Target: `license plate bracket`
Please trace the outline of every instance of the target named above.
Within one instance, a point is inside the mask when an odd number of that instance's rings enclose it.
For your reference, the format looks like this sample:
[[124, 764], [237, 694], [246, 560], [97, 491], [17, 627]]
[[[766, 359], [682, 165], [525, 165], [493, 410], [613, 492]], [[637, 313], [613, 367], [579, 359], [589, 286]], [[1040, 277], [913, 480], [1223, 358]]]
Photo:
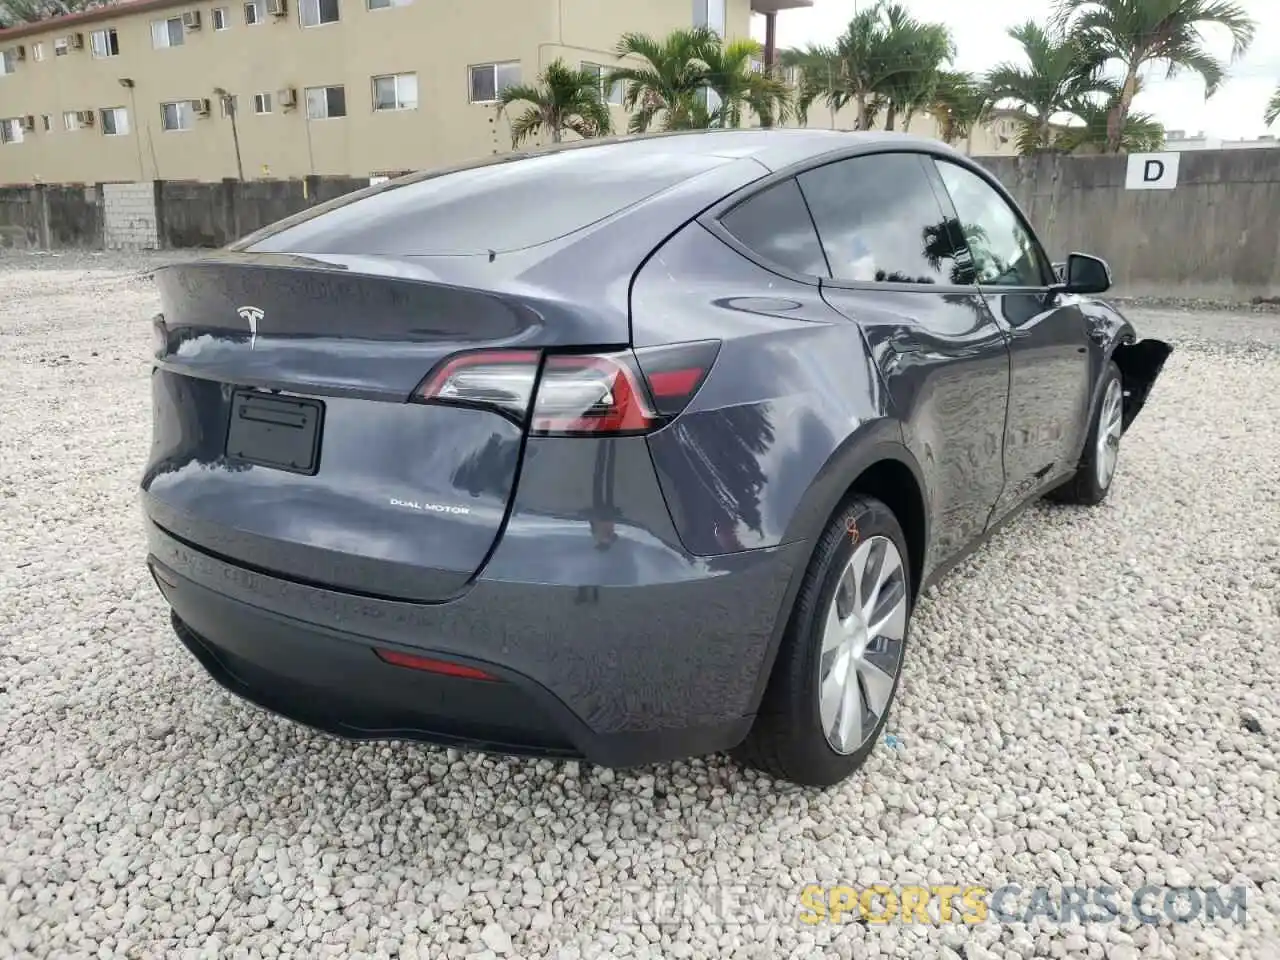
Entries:
[[231, 415], [226, 444], [226, 455], [229, 459], [305, 475], [315, 475], [318, 470], [324, 408], [322, 403], [315, 400], [280, 396], [249, 389], [237, 389], [232, 396]]

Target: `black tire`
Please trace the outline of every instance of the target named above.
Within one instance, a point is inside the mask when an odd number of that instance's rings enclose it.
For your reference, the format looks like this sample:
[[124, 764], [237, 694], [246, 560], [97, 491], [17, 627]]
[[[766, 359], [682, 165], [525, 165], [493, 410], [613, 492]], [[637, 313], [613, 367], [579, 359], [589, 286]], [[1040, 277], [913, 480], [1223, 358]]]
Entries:
[[1099, 505], [1109, 493], [1116, 471], [1114, 466], [1104, 482], [1100, 479], [1098, 464], [1099, 457], [1098, 438], [1107, 410], [1106, 398], [1113, 382], [1120, 384], [1121, 401], [1123, 397], [1122, 375], [1114, 361], [1108, 361], [1099, 389], [1096, 407], [1091, 416], [1090, 427], [1082, 455], [1075, 472], [1065, 483], [1049, 492], [1045, 498], [1058, 503], [1089, 506]]
[[[825, 787], [841, 782], [861, 767], [876, 745], [891, 712], [907, 643], [913, 600], [910, 563], [905, 537], [893, 512], [878, 499], [855, 495], [837, 512], [819, 539], [800, 589], [756, 721], [744, 742], [733, 752], [736, 759], [775, 778], [806, 786]], [[818, 702], [819, 668], [825, 618], [842, 575], [859, 542], [878, 536], [890, 539], [900, 554], [906, 607], [904, 630], [887, 708], [861, 747], [849, 753], [838, 753], [829, 743], [821, 722]]]

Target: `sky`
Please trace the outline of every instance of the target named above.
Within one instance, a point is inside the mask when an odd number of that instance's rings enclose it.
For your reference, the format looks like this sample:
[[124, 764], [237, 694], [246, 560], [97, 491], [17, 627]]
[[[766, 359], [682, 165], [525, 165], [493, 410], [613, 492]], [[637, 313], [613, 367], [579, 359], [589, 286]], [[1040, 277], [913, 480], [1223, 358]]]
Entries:
[[[1136, 98], [1135, 110], [1151, 114], [1168, 129], [1232, 139], [1253, 138], [1267, 132], [1262, 119], [1266, 103], [1280, 81], [1280, 2], [1276, 0], [1238, 0], [1257, 23], [1257, 32], [1249, 54], [1229, 66], [1228, 79], [1206, 104], [1203, 83], [1193, 75], [1182, 75], [1170, 81], [1161, 70], [1146, 78], [1144, 91]], [[1003, 60], [1019, 60], [1021, 46], [1006, 35], [1006, 28], [1028, 19], [1047, 20], [1053, 7], [1049, 0], [901, 0], [917, 18], [948, 25], [958, 49], [956, 68], [981, 73]], [[859, 5], [865, 6], [872, 0], [815, 0], [812, 8], [781, 11], [777, 18], [777, 41], [780, 47], [829, 42], [843, 30]], [[1205, 35], [1212, 53], [1226, 62], [1232, 47], [1226, 31], [1212, 30]], [[763, 18], [756, 17], [757, 38], [763, 40]], [[1280, 134], [1280, 122], [1271, 132]]]

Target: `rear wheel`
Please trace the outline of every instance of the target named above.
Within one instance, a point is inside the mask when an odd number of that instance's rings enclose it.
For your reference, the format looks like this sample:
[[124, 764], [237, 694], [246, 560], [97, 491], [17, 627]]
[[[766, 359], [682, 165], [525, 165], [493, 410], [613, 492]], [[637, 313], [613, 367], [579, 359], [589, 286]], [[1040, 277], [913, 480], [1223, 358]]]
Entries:
[[736, 754], [739, 759], [775, 777], [808, 786], [830, 786], [856, 771], [871, 753], [886, 722], [898, 684], [905, 649], [912, 594], [905, 538], [894, 514], [879, 500], [861, 496], [851, 499], [823, 532], [805, 577], [756, 722]]
[[1123, 392], [1121, 372], [1113, 360], [1105, 370], [1100, 402], [1093, 418], [1083, 454], [1074, 475], [1065, 483], [1048, 494], [1047, 498], [1057, 502], [1092, 506], [1101, 503], [1107, 496], [1117, 469], [1120, 441], [1123, 430]]

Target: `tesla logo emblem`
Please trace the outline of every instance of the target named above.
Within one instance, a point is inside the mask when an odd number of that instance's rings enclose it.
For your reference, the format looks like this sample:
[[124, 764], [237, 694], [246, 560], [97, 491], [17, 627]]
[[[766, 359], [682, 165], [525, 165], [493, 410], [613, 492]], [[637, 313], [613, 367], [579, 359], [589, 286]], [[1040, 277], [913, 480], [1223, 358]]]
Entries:
[[242, 306], [237, 309], [238, 315], [248, 323], [251, 336], [250, 345], [251, 350], [255, 347], [259, 321], [263, 318], [264, 312], [262, 309], [254, 306]]

